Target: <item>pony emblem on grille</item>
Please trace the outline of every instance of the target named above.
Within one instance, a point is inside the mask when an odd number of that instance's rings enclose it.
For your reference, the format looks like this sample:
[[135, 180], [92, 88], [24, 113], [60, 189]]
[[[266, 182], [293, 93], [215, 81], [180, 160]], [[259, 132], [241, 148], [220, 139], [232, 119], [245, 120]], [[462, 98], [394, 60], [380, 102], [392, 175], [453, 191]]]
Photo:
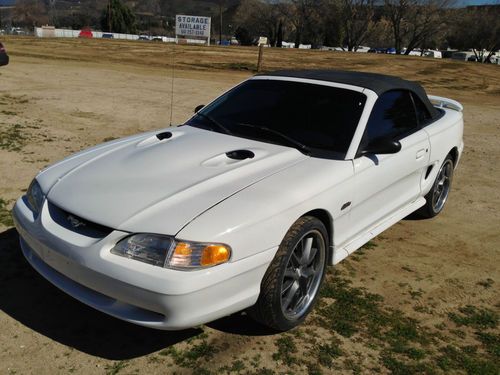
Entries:
[[68, 215], [67, 218], [67, 219], [73, 228], [77, 228], [86, 226], [86, 223], [83, 222], [78, 219], [72, 215]]

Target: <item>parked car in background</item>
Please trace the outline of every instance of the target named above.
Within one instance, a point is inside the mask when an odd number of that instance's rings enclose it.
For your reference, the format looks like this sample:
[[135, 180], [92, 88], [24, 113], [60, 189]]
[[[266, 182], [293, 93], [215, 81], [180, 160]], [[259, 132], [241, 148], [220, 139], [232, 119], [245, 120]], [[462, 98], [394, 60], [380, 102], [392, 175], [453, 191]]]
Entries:
[[371, 48], [367, 46], [358, 46], [355, 51], [356, 52], [361, 53], [365, 53], [369, 52]]
[[449, 50], [442, 50], [440, 51], [443, 59], [452, 58], [453, 53], [458, 52], [458, 50], [451, 50], [447, 49]]
[[102, 36], [103, 39], [114, 39], [114, 35], [111, 33], [103, 33]]
[[0, 43], [0, 66], [3, 66], [8, 65], [9, 61], [9, 57], [5, 48], [1, 41]]
[[78, 36], [80, 38], [93, 38], [93, 34], [91, 29], [89, 28], [85, 28], [81, 30]]
[[149, 41], [152, 39], [147, 35], [139, 35], [138, 40], [143, 41]]
[[490, 63], [500, 65], [500, 52], [496, 51], [498, 52], [493, 53], [490, 57], [489, 61]]
[[475, 61], [475, 56], [474, 52], [470, 51], [458, 51], [452, 53], [452, 57], [450, 57], [454, 60], [466, 61], [470, 61], [469, 58], [473, 57]]
[[14, 35], [26, 35], [26, 31], [19, 27], [12, 27], [11, 30], [11, 34]]
[[[422, 56], [422, 50], [418, 48], [414, 48], [416, 49], [412, 49], [408, 54], [408, 56]], [[401, 50], [401, 54], [404, 55], [406, 53], [407, 49], [406, 47]]]
[[383, 54], [387, 53], [388, 49], [386, 48], [371, 48], [366, 52], [371, 53]]
[[257, 321], [278, 330], [289, 330], [302, 322], [314, 306], [328, 265], [337, 264], [375, 236], [415, 211], [426, 219], [440, 214], [449, 196], [453, 175], [463, 149], [463, 107], [454, 100], [427, 95], [420, 84], [385, 75], [354, 72], [308, 70], [304, 71], [281, 71], [251, 77], [206, 106], [198, 106], [193, 117], [180, 127], [171, 127], [109, 142], [78, 153], [41, 171], [15, 205], [12, 213], [26, 260], [43, 276], [65, 292], [96, 309], [129, 322], [157, 329], [182, 329], [198, 325], [247, 309]]
[[442, 58], [442, 54], [441, 51], [433, 50], [425, 50], [423, 54], [423, 56], [427, 57], [436, 58]]

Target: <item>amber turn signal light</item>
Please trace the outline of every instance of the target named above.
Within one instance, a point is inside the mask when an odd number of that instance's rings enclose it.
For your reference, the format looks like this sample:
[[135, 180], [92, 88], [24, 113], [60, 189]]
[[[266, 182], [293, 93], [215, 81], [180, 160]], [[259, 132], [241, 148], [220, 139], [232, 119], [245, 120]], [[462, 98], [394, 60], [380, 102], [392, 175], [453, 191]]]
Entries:
[[201, 256], [200, 265], [205, 266], [210, 266], [220, 264], [228, 261], [230, 257], [230, 251], [227, 247], [220, 245], [209, 245], [204, 248]]

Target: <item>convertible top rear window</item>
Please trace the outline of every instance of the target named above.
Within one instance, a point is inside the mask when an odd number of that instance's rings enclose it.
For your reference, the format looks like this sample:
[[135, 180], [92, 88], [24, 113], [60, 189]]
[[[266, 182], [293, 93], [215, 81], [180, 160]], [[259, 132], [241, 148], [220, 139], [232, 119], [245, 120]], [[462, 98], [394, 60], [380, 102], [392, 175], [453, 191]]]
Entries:
[[272, 132], [279, 132], [312, 150], [310, 155], [343, 158], [346, 154], [362, 113], [366, 99], [365, 95], [356, 91], [322, 85], [288, 81], [258, 79], [246, 81], [201, 110], [202, 115], [193, 117], [187, 124], [222, 132], [221, 126], [213, 126], [213, 119], [234, 135], [272, 143], [291, 145], [283, 141], [283, 138]]

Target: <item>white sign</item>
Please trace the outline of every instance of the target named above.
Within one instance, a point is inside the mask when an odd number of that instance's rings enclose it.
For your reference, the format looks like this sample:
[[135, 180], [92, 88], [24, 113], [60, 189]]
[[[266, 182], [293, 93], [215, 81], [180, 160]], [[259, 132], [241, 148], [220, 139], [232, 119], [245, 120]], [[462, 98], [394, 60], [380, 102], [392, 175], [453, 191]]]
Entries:
[[176, 35], [185, 36], [204, 37], [210, 39], [211, 21], [211, 17], [204, 17], [184, 15], [176, 15]]

